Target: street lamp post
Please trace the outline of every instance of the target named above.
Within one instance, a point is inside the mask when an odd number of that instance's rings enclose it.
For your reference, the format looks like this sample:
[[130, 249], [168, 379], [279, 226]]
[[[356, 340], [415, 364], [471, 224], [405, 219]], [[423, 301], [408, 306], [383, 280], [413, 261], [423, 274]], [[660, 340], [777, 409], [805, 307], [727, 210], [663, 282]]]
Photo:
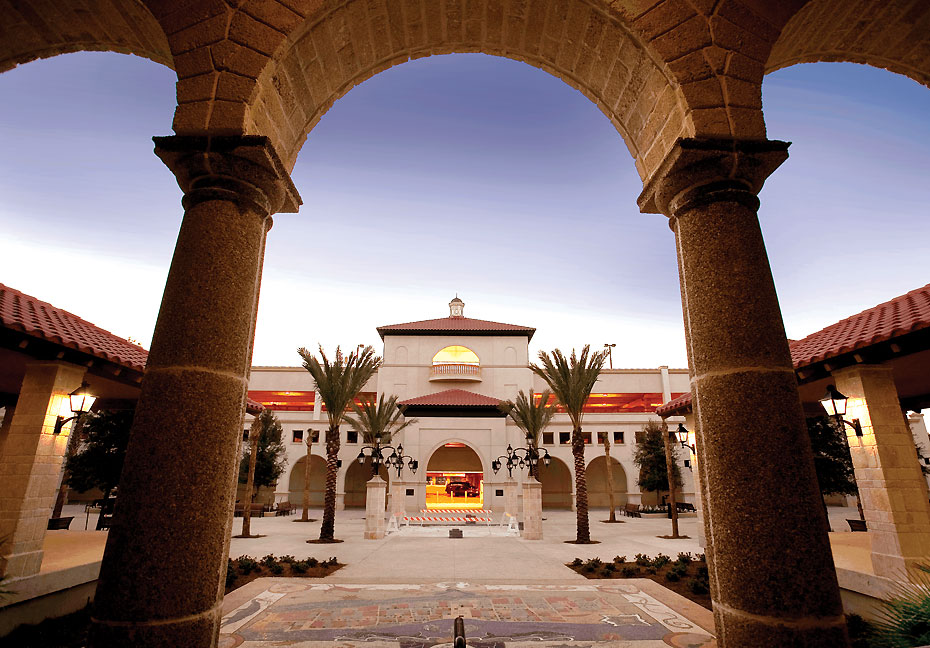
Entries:
[[[860, 422], [858, 418], [848, 421], [844, 417], [846, 413], [848, 398], [836, 389], [835, 385], [830, 384], [827, 387], [825, 395], [820, 400], [821, 404], [829, 417], [833, 418], [835, 421], [843, 426], [843, 432], [842, 436], [847, 452], [851, 454], [848, 440], [845, 430], [846, 426], [850, 427], [858, 437], [863, 437], [863, 431]], [[857, 487], [856, 498], [858, 511], [860, 516], [860, 520], [865, 521], [864, 513]]]
[[514, 449], [509, 443], [506, 451], [506, 455], [499, 456], [496, 460], [492, 461], [492, 469], [496, 475], [502, 466], [506, 467], [511, 478], [513, 469], [529, 467], [532, 476], [541, 459], [544, 466], [549, 466], [551, 459], [547, 449], [543, 449], [544, 455], [540, 457], [539, 450], [536, 446], [531, 435], [526, 436], [527, 447], [521, 447]]
[[616, 343], [605, 343], [604, 346], [608, 353], [609, 365], [610, 369], [613, 369], [612, 362], [612, 348], [616, 347]]

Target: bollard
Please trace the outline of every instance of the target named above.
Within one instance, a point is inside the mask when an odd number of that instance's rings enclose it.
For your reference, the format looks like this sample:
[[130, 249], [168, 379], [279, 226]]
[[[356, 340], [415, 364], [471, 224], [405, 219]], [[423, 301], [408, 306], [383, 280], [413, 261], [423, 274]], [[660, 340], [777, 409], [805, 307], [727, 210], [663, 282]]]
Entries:
[[464, 620], [461, 615], [454, 620], [454, 635], [453, 648], [466, 648], [466, 643], [464, 625]]

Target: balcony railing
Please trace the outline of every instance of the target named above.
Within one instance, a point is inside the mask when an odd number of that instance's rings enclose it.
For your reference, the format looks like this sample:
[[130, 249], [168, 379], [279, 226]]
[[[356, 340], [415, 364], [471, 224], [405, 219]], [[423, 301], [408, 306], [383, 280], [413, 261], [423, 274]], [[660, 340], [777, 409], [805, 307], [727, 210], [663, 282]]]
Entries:
[[430, 375], [430, 380], [456, 380], [481, 381], [480, 370], [480, 366], [472, 364], [455, 363], [432, 364]]

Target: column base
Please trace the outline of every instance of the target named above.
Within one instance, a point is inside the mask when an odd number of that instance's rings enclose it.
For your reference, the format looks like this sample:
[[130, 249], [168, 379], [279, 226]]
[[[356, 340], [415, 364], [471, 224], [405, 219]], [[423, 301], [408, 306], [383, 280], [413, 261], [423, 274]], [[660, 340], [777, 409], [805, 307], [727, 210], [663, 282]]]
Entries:
[[0, 561], [0, 573], [4, 574], [6, 578], [16, 578], [34, 575], [38, 573], [43, 559], [44, 551], [41, 550], [11, 554], [4, 557], [3, 561]]

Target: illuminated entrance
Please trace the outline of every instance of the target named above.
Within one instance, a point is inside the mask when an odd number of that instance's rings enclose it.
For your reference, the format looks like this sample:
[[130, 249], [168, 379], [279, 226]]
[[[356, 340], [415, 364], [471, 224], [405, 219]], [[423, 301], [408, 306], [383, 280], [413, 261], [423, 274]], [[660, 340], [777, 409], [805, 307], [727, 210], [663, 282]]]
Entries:
[[427, 468], [426, 504], [428, 509], [469, 508], [482, 510], [484, 499], [484, 474], [480, 459], [473, 449], [462, 443], [450, 442], [439, 448], [430, 457]]

